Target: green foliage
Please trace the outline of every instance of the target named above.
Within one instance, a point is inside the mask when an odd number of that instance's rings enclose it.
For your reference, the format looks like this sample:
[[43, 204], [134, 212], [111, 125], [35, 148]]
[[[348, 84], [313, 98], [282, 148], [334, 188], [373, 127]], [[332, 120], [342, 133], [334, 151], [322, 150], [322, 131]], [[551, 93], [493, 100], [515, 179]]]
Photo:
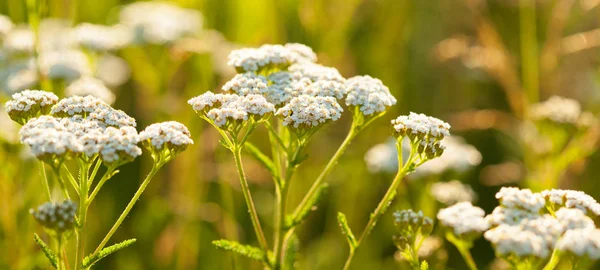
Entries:
[[286, 227], [289, 228], [295, 227], [305, 221], [311, 211], [315, 210], [316, 207], [326, 192], [329, 186], [329, 183], [322, 183], [318, 188], [314, 195], [308, 199], [308, 203], [304, 204], [307, 205], [301, 209], [292, 217], [288, 217], [286, 223]]
[[353, 249], [357, 247], [357, 241], [349, 226], [347, 222], [346, 216], [342, 213], [338, 211], [337, 217], [338, 223], [340, 227], [343, 234], [345, 235], [349, 245], [351, 249]]
[[273, 175], [277, 175], [277, 171], [274, 164], [272, 160], [261, 151], [255, 146], [252, 144], [248, 142], [246, 142], [244, 148], [249, 154], [250, 154], [266, 168]]
[[82, 268], [86, 269], [90, 267], [102, 259], [115, 252], [122, 249], [127, 247], [133, 244], [138, 240], [135, 239], [129, 239], [124, 241], [110, 246], [102, 249], [99, 253], [85, 257], [83, 261]]
[[427, 261], [422, 261], [421, 264], [420, 269], [423, 270], [427, 270], [429, 269], [429, 265], [428, 265]]
[[213, 245], [222, 250], [231, 251], [252, 259], [260, 261], [264, 261], [266, 257], [264, 252], [259, 248], [248, 245], [243, 245], [235, 241], [231, 241], [223, 239], [219, 240], [216, 240], [212, 242]]
[[300, 247], [300, 242], [296, 234], [293, 234], [289, 239], [287, 243], [287, 248], [286, 246], [285, 254], [283, 260], [283, 270], [291, 270], [295, 269], [295, 262], [297, 261], [297, 257]]
[[41, 249], [50, 262], [53, 267], [56, 268], [57, 268], [57, 257], [54, 253], [47, 245], [39, 236], [37, 233], [34, 233], [34, 238], [35, 242], [39, 245]]

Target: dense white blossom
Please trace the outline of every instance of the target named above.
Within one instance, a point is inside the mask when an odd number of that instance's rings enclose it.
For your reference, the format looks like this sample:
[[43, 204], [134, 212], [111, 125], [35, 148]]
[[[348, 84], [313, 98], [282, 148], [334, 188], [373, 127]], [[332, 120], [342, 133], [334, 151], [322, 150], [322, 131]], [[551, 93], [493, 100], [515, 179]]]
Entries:
[[488, 222], [484, 219], [485, 213], [481, 208], [474, 206], [469, 202], [460, 202], [450, 207], [442, 209], [438, 212], [437, 217], [444, 226], [452, 229], [455, 235], [459, 236], [484, 233], [489, 227]]
[[486, 216], [486, 219], [490, 225], [500, 225], [504, 224], [509, 225], [515, 225], [519, 224], [523, 220], [527, 219], [531, 219], [539, 217], [540, 213], [534, 213], [526, 210], [515, 208], [510, 208], [498, 206], [490, 214]]
[[52, 117], [43, 116], [42, 117], [33, 119], [23, 126], [20, 131], [21, 143], [29, 146], [33, 155], [42, 159], [55, 156], [60, 157], [74, 153], [74, 154], [81, 153], [83, 149], [82, 145], [78, 142], [75, 135], [67, 131], [65, 127], [57, 121], [48, 119]]
[[502, 187], [499, 192], [497, 192], [495, 196], [499, 201], [501, 206], [508, 208], [513, 208], [522, 209], [534, 213], [539, 213], [541, 209], [545, 208], [545, 201], [543, 196], [538, 193], [534, 193], [528, 189], [521, 189], [513, 187]]
[[264, 94], [268, 92], [267, 80], [264, 76], [258, 75], [251, 72], [246, 72], [248, 73], [237, 74], [222, 87], [222, 91], [232, 92], [238, 95], [244, 96], [250, 94]]
[[571, 190], [551, 189], [553, 190], [546, 190], [541, 192], [541, 196], [546, 199], [547, 202], [551, 204], [555, 207], [560, 207], [575, 208], [579, 209], [583, 211], [587, 214], [600, 215], [600, 204], [592, 197], [581, 191]]
[[431, 186], [430, 191], [431, 195], [436, 199], [441, 202], [447, 205], [451, 205], [462, 202], [472, 202], [476, 200], [477, 195], [469, 185], [464, 184], [457, 180], [453, 180], [448, 182], [441, 182], [435, 183]]
[[364, 156], [364, 160], [370, 173], [375, 173], [383, 172], [392, 173], [397, 172], [398, 168], [398, 151], [396, 147], [396, 139], [391, 138], [384, 143], [375, 145], [368, 150]]
[[69, 230], [73, 229], [76, 224], [77, 205], [73, 202], [69, 200], [66, 200], [62, 202], [48, 202], [38, 206], [35, 210], [31, 208], [30, 212], [36, 221], [46, 228], [54, 231], [59, 234]]
[[182, 150], [189, 145], [193, 143], [190, 133], [186, 126], [178, 122], [172, 121], [156, 123], [146, 127], [139, 135], [140, 142], [147, 144], [148, 148], [159, 150], [166, 148], [170, 150]]
[[547, 100], [543, 102], [532, 105], [529, 112], [531, 118], [535, 120], [549, 120], [557, 123], [566, 124], [573, 124], [577, 123], [582, 112], [581, 110], [581, 106], [578, 101], [572, 99], [556, 96], [552, 96]]
[[171, 43], [183, 37], [199, 32], [202, 26], [202, 15], [197, 11], [190, 9], [181, 8], [175, 5], [164, 2], [135, 2], [124, 7], [120, 13], [120, 23], [131, 28], [134, 33], [135, 42], [142, 43], [146, 42], [149, 43], [158, 44]]
[[71, 49], [59, 50], [45, 51], [40, 54], [38, 61], [41, 73], [52, 79], [58, 79], [73, 80], [83, 76], [91, 74], [91, 70], [87, 56], [82, 51]]
[[1, 40], [13, 29], [14, 25], [9, 17], [2, 15], [0, 15], [0, 40]]
[[316, 60], [316, 56], [309, 47], [304, 46], [302, 47], [298, 44], [274, 45], [268, 43], [257, 48], [245, 48], [232, 51], [228, 57], [228, 64], [240, 72], [256, 72], [264, 68], [275, 68], [282, 69], [293, 64], [298, 63], [311, 62]]
[[116, 25], [110, 26], [85, 23], [81, 23], [71, 30], [71, 35], [75, 42], [81, 46], [88, 49], [100, 51], [104, 51], [120, 49], [130, 43], [132, 38], [132, 32], [126, 27], [122, 25]]
[[299, 73], [303, 77], [307, 77], [313, 82], [321, 80], [332, 81], [336, 81], [341, 83], [345, 83], [346, 79], [342, 76], [336, 68], [323, 66], [319, 64], [307, 62], [295, 64], [289, 67], [289, 71]]
[[557, 249], [564, 252], [569, 252], [579, 257], [586, 257], [593, 260], [597, 260], [600, 259], [600, 229], [591, 228], [583, 228], [581, 229], [568, 230], [564, 235], [558, 242], [556, 246]]
[[562, 224], [563, 230], [581, 229], [590, 228], [596, 228], [593, 220], [585, 214], [581, 209], [562, 208], [555, 212], [555, 216], [557, 220]]
[[96, 78], [88, 76], [84, 76], [72, 82], [66, 87], [65, 92], [65, 96], [86, 96], [90, 95], [100, 99], [104, 101], [109, 104], [115, 103], [115, 96], [110, 89], [107, 88], [102, 81]]
[[347, 96], [345, 101], [347, 106], [354, 106], [359, 108], [364, 115], [368, 115], [377, 114], [385, 111], [389, 107], [396, 104], [396, 99], [391, 94], [388, 87], [383, 84], [380, 79], [373, 78], [367, 75], [368, 76], [356, 76], [346, 80]]
[[39, 114], [45, 114], [49, 113], [51, 107], [58, 102], [58, 97], [54, 94], [50, 92], [35, 90], [26, 90], [12, 95], [12, 100], [8, 101], [5, 105], [6, 112], [10, 115], [11, 118], [18, 122], [22, 122], [20, 120], [26, 120]]
[[287, 126], [293, 126], [294, 128], [305, 127], [312, 127], [320, 125], [330, 121], [335, 121], [339, 119], [343, 110], [334, 97], [317, 97], [306, 95], [301, 95], [293, 98], [288, 103], [277, 111], [276, 115], [283, 119], [283, 124]]
[[81, 115], [100, 122], [108, 126], [120, 127], [129, 126], [135, 127], [136, 123], [135, 119], [129, 116], [124, 112], [113, 108], [105, 102], [93, 96], [89, 95], [84, 97], [80, 96], [72, 96], [61, 100], [51, 109], [51, 114], [60, 117], [66, 117], [76, 115]]
[[442, 120], [422, 114], [411, 112], [408, 116], [404, 115], [398, 117], [392, 120], [391, 122], [394, 129], [400, 136], [409, 136], [442, 138], [450, 135], [449, 131], [450, 125]]
[[209, 91], [201, 95], [193, 98], [187, 102], [193, 107], [193, 109], [209, 119], [216, 125], [220, 127], [224, 126], [231, 120], [236, 123], [248, 120], [250, 116], [254, 116], [256, 120], [260, 120], [265, 116], [275, 111], [274, 105], [268, 102], [263, 96], [255, 94], [251, 94], [244, 96], [240, 96], [233, 94], [215, 94]]
[[99, 153], [101, 158], [105, 163], [112, 164], [117, 163], [119, 164], [131, 161], [143, 153], [137, 145], [139, 141], [138, 134], [134, 127], [126, 126], [121, 128], [107, 127], [102, 135], [102, 142]]
[[128, 63], [123, 59], [114, 55], [110, 54], [104, 54], [100, 56], [96, 62], [95, 76], [103, 81], [106, 85], [110, 87], [114, 87], [122, 85], [128, 81], [131, 75], [131, 71]]
[[33, 33], [28, 27], [24, 26], [18, 26], [14, 28], [4, 36], [3, 45], [4, 50], [10, 55], [28, 54], [33, 52], [34, 44]]

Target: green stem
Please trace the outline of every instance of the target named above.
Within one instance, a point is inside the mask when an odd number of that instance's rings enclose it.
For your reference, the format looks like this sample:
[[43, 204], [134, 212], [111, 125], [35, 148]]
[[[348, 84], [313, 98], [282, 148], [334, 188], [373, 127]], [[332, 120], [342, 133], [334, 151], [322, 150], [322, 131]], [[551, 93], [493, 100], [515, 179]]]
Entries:
[[[402, 180], [407, 173], [410, 166], [413, 160], [415, 151], [413, 148], [407, 162], [403, 167], [402, 150], [402, 138], [397, 139], [397, 146], [399, 150], [398, 159], [398, 167], [401, 168], [396, 175], [390, 186], [382, 199], [373, 213], [372, 213], [368, 222], [357, 241], [356, 248], [357, 249], [370, 233], [376, 225], [379, 218], [384, 214], [391, 202], [394, 198], [396, 194], [396, 190], [402, 181]], [[345, 270], [349, 269], [351, 263], [354, 256], [355, 252], [350, 252], [343, 269]]]
[[468, 247], [469, 246], [462, 245], [458, 245], [457, 248], [459, 252], [463, 258], [467, 265], [470, 270], [476, 270], [478, 269], [474, 260], [472, 256]]
[[240, 180], [242, 191], [246, 202], [253, 226], [257, 239], [261, 248], [265, 251], [269, 250], [268, 245], [261, 226], [255, 206], [252, 199], [248, 184], [243, 167], [241, 159], [241, 145], [236, 144], [232, 150], [233, 154]]
[[162, 165], [164, 165], [163, 161], [158, 161], [154, 162], [151, 170], [146, 177], [128, 204], [115, 223], [109, 231], [95, 250], [92, 256], [97, 255], [108, 242], [124, 220], [138, 200], [144, 191], [151, 180], [158, 171]]
[[52, 198], [47, 176], [45, 164], [41, 161], [39, 161], [40, 170], [40, 174], [42, 181], [42, 185], [46, 194], [48, 200], [52, 202]]
[[562, 254], [556, 248], [553, 252], [551, 257], [547, 264], [544, 266], [543, 270], [551, 270], [555, 269], [559, 262], [560, 262]]
[[87, 162], [83, 161], [79, 161], [79, 169], [80, 179], [79, 188], [80, 186], [79, 195], [79, 222], [77, 232], [77, 242], [75, 262], [75, 269], [81, 269], [81, 264], [83, 263], [83, 259], [85, 255], [85, 239], [84, 230], [87, 217], [88, 203], [87, 199], [89, 190], [88, 184], [88, 171], [91, 164]]
[[56, 254], [58, 254], [57, 259], [57, 270], [61, 270], [64, 269], [63, 264], [64, 260], [65, 262], [66, 260], [63, 256], [63, 239], [62, 235], [58, 235], [57, 240], [57, 249]]
[[106, 181], [112, 178], [115, 168], [114, 166], [110, 166], [91, 193], [88, 198], [88, 206], [93, 201], [100, 190]]
[[57, 182], [58, 182], [62, 193], [65, 198], [66, 199], [70, 200], [70, 197], [68, 191], [64, 182], [64, 180], [61, 176], [61, 171], [60, 173], [61, 167], [61, 165], [57, 165], [59, 166], [53, 166], [53, 168], [55, 175], [57, 178]]
[[519, 0], [520, 39], [523, 82], [527, 98], [529, 103], [534, 103], [538, 101], [539, 97], [539, 78], [538, 71], [539, 67], [538, 58], [538, 51], [536, 23], [536, 4], [534, 0]]

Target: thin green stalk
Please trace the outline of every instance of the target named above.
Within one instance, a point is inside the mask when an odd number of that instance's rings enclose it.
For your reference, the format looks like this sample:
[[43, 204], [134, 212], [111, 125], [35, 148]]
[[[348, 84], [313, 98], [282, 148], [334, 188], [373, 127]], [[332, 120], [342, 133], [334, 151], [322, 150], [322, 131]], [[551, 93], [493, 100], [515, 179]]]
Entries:
[[556, 268], [561, 259], [561, 255], [562, 255], [556, 248], [553, 252], [551, 257], [547, 264], [544, 266], [543, 270], [552, 270]]
[[61, 165], [57, 166], [53, 166], [53, 169], [58, 182], [62, 193], [65, 198], [69, 200], [70, 200], [70, 197], [68, 191], [64, 182], [64, 180], [61, 176], [61, 171], [60, 173], [61, 167]]
[[116, 167], [112, 166], [108, 168], [108, 169], [91, 193], [88, 198], [88, 206], [93, 201], [100, 190], [106, 181], [108, 181], [113, 175], [114, 170], [115, 172], [115, 168]]
[[129, 213], [154, 176], [158, 171], [164, 164], [162, 161], [154, 161], [152, 168], [128, 204], [115, 223], [109, 231], [95, 250], [92, 256], [97, 255], [108, 242], [113, 235], [119, 227]]
[[40, 173], [40, 174], [42, 181], [42, 185], [43, 187], [48, 200], [52, 202], [52, 198], [47, 176], [45, 164], [41, 161], [39, 161]]
[[472, 256], [468, 247], [464, 245], [458, 245], [457, 248], [459, 252], [463, 258], [467, 265], [470, 270], [476, 270], [478, 269], [474, 260]]
[[236, 144], [232, 150], [233, 154], [240, 180], [242, 191], [246, 202], [253, 226], [257, 239], [261, 248], [265, 251], [269, 250], [268, 246], [262, 227], [261, 227], [257, 212], [254, 204], [252, 198], [241, 160], [241, 145]]
[[[379, 218], [384, 214], [391, 202], [394, 198], [396, 194], [396, 190], [402, 181], [402, 180], [407, 173], [410, 166], [414, 157], [415, 150], [413, 149], [404, 167], [403, 164], [402, 151], [399, 151], [398, 158], [398, 167], [401, 168], [398, 172], [395, 177], [383, 198], [378, 205], [374, 212], [372, 213], [368, 222], [357, 241], [356, 248], [350, 252], [343, 269], [345, 270], [349, 269], [351, 263], [355, 253], [355, 251], [366, 238], [370, 233], [376, 225]], [[397, 142], [398, 148], [401, 149], [402, 137]]]
[[539, 99], [539, 78], [538, 69], [539, 71], [538, 54], [537, 34], [536, 25], [536, 4], [534, 0], [519, 0], [520, 39], [522, 72], [523, 82], [527, 98], [529, 103], [536, 103]]
[[61, 270], [64, 268], [62, 263], [66, 261], [66, 258], [63, 257], [63, 239], [62, 235], [58, 235], [57, 240], [57, 252], [58, 256], [56, 256], [57, 260], [57, 270]]
[[85, 255], [85, 236], [84, 232], [86, 220], [87, 219], [88, 201], [87, 202], [89, 190], [88, 173], [91, 164], [85, 161], [80, 160], [79, 163], [79, 188], [79, 215], [78, 220], [79, 222], [77, 230], [77, 242], [75, 262], [75, 269], [80, 269]]

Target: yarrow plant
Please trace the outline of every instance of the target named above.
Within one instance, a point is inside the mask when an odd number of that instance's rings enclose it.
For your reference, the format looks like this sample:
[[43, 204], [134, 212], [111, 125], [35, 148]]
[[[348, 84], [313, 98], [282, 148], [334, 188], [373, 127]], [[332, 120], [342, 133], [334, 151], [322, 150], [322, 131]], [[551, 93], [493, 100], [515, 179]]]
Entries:
[[[60, 100], [54, 95], [45, 91], [28, 90], [14, 95], [12, 100], [6, 103], [6, 108], [12, 119], [19, 123], [24, 123], [20, 131], [21, 143], [29, 146], [33, 155], [40, 161], [43, 183], [49, 201], [31, 212], [35, 219], [45, 228], [52, 240], [58, 244], [52, 250], [39, 236], [35, 236], [36, 241], [41, 247], [53, 266], [58, 269], [69, 269], [68, 265], [74, 265], [75, 269], [88, 269], [101, 259], [116, 251], [135, 243], [135, 238], [104, 248], [119, 227], [158, 170], [193, 142], [186, 127], [178, 122], [167, 122], [152, 124], [138, 134], [135, 120], [122, 111], [113, 108], [105, 102], [92, 96], [73, 96]], [[140, 145], [147, 149], [154, 160], [152, 168], [121, 215], [95, 250], [86, 257], [86, 223], [89, 207], [105, 183], [118, 173], [118, 168], [134, 160], [142, 154]], [[64, 201], [59, 202], [48, 182], [46, 171], [46, 165], [51, 168]], [[73, 234], [76, 240], [75, 254], [68, 254], [67, 244]], [[72, 165], [76, 164], [77, 173], [72, 172]], [[104, 173], [99, 173], [102, 166], [106, 167]], [[73, 195], [78, 198], [71, 201]]]
[[412, 210], [402, 210], [394, 213], [394, 223], [398, 233], [393, 239], [395, 244], [401, 253], [401, 254], [410, 264], [415, 269], [427, 269], [428, 265], [426, 261], [420, 262], [419, 257], [419, 251], [424, 242], [433, 230], [433, 221], [431, 218], [424, 216], [423, 211], [415, 212]]
[[[200, 117], [215, 127], [222, 137], [222, 145], [232, 151], [237, 166], [242, 189], [260, 248], [242, 245], [234, 241], [222, 240], [213, 242], [217, 247], [239, 253], [263, 262], [265, 267], [271, 269], [290, 268], [293, 262], [283, 258], [293, 258], [297, 243], [294, 231], [315, 207], [327, 186], [324, 182], [351, 141], [369, 124], [383, 115], [396, 101], [388, 89], [380, 80], [367, 76], [362, 76], [346, 79], [334, 68], [316, 64], [317, 56], [310, 47], [301, 44], [290, 43], [283, 45], [264, 45], [258, 48], [246, 48], [232, 51], [229, 56], [229, 64], [239, 72], [221, 88], [226, 94], [217, 94], [209, 91], [188, 101]], [[343, 103], [352, 114], [352, 125], [345, 139], [334, 154], [293, 213], [287, 214], [287, 200], [289, 187], [296, 169], [307, 157], [304, 151], [311, 139], [325, 125], [343, 117]], [[244, 171], [241, 159], [242, 149], [246, 151], [268, 169], [274, 181], [276, 198], [272, 249], [267, 241], [258, 217]], [[247, 140], [260, 124], [268, 130], [271, 149], [270, 157]]]

